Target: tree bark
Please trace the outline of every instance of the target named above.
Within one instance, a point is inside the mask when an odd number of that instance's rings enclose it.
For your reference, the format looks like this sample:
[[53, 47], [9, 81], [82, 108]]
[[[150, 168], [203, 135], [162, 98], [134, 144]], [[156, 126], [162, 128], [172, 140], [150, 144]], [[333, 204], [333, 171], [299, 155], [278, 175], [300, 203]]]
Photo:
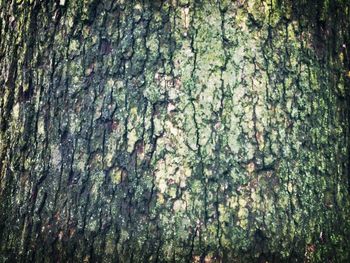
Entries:
[[83, 0], [0, 0], [0, 240], [0, 262], [348, 262], [350, 255], [350, 152], [349, 134], [350, 98], [349, 1], [329, 1], [254, 0], [220, 1], [171, 0], [167, 1]]

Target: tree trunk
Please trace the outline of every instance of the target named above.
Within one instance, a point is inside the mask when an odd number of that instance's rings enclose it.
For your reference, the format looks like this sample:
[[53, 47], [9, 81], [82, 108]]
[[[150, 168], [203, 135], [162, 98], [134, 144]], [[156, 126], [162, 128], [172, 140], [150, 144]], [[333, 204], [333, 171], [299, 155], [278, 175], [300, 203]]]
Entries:
[[84, 0], [0, 0], [0, 71], [0, 262], [347, 262], [350, 258], [350, 153], [349, 149], [350, 81], [349, 1], [255, 0], [220, 1], [170, 0], [166, 1]]

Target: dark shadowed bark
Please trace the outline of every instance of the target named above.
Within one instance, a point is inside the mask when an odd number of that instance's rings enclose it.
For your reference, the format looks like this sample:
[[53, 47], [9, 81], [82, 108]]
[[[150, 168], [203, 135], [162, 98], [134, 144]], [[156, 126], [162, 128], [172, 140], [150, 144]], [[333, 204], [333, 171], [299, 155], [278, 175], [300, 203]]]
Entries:
[[167, 1], [87, 0], [0, 0], [0, 262], [347, 262], [350, 258], [350, 144], [349, 140], [350, 92], [349, 0], [261, 0], [207, 1], [171, 0]]

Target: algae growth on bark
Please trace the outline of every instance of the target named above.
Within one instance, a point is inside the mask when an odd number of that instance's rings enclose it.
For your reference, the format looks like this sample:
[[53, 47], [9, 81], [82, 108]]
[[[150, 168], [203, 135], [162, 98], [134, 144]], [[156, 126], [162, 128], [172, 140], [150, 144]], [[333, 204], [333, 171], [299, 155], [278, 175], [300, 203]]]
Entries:
[[231, 0], [129, 0], [0, 0], [0, 262], [347, 262], [350, 258], [350, 168], [349, 151], [350, 81], [349, 0]]

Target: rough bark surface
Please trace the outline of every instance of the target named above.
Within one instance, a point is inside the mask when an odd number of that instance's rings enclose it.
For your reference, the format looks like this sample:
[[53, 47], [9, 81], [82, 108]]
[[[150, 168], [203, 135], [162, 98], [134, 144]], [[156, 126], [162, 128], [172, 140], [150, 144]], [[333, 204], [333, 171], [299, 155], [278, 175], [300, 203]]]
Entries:
[[270, 0], [204, 1], [48, 0], [0, 0], [0, 262], [334, 262], [348, 262], [350, 255], [349, 83], [350, 79], [349, 55], [349, 1], [333, 0], [304, 1]]

